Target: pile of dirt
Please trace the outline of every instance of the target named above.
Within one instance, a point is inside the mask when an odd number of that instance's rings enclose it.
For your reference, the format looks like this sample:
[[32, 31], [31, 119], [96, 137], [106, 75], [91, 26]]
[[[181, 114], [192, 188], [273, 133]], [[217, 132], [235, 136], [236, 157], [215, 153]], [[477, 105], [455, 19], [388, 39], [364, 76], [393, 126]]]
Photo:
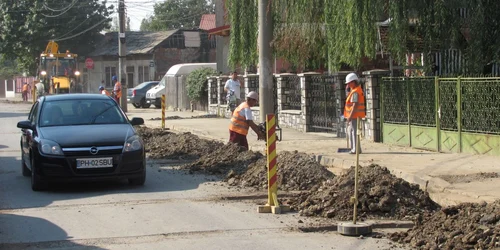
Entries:
[[[400, 178], [394, 177], [387, 168], [373, 164], [367, 167], [359, 167], [358, 208], [358, 219], [379, 219], [383, 218], [400, 219], [410, 219], [415, 218], [422, 213], [434, 211], [439, 209], [439, 205], [431, 200], [428, 194], [420, 189], [418, 185], [411, 184]], [[302, 215], [307, 216], [318, 216], [343, 220], [351, 220], [353, 215], [353, 206], [350, 200], [354, 195], [354, 179], [355, 171], [353, 166], [346, 173], [335, 178], [324, 182], [314, 187], [310, 191], [290, 200], [288, 203]]]
[[490, 204], [482, 203], [465, 203], [454, 206], [443, 208], [438, 212], [418, 218], [416, 226], [406, 232], [393, 233], [390, 237], [392, 240], [403, 243], [408, 243], [417, 248], [422, 249], [495, 249], [500, 248], [500, 200]]
[[246, 171], [251, 163], [253, 163], [264, 157], [261, 152], [247, 151], [243, 148], [235, 144], [230, 143], [223, 145], [209, 147], [207, 152], [195, 162], [184, 165], [183, 168], [188, 169], [190, 173], [201, 172], [208, 174], [222, 175], [226, 175], [231, 172], [232, 173], [240, 174]]
[[[329, 172], [326, 168], [321, 165], [310, 156], [304, 153], [283, 151], [278, 153], [277, 162], [278, 178], [277, 182], [279, 186], [279, 190], [290, 191], [305, 191], [310, 189], [314, 186], [321, 182], [334, 177], [333, 173]], [[225, 178], [229, 185], [236, 186], [253, 187], [257, 189], [266, 189], [268, 184], [267, 167], [267, 158], [264, 157], [249, 166], [247, 171], [239, 175], [232, 172]]]
[[200, 138], [197, 136], [190, 133], [173, 133], [163, 129], [157, 128], [139, 127], [135, 129], [144, 141], [148, 157], [154, 159], [170, 159], [193, 160], [197, 159], [202, 156], [210, 153], [215, 148], [222, 147], [223, 143], [213, 140], [208, 140]]

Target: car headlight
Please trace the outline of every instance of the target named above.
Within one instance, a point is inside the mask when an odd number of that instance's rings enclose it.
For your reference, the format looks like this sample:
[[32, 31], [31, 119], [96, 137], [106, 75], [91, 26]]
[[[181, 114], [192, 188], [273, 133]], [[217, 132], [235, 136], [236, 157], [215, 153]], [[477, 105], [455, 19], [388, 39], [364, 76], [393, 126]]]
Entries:
[[50, 140], [42, 139], [39, 144], [40, 150], [43, 154], [52, 155], [63, 155], [63, 153], [59, 145], [55, 142]]
[[139, 136], [135, 135], [130, 137], [126, 140], [126, 141], [123, 148], [123, 152], [127, 152], [140, 150], [143, 147], [142, 142]]

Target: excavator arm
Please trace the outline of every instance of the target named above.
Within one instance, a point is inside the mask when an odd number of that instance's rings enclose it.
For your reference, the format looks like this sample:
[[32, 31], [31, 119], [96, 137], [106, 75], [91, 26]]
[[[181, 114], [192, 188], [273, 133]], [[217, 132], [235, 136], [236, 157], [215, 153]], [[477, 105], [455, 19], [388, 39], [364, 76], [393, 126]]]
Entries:
[[58, 53], [58, 44], [54, 41], [51, 40], [47, 45], [46, 50], [45, 48], [44, 54], [54, 54]]

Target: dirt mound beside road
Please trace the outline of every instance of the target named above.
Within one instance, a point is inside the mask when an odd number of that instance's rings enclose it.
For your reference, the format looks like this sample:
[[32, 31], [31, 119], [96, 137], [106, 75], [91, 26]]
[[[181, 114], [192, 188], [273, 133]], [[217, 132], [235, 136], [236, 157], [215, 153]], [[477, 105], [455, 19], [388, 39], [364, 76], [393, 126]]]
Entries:
[[144, 141], [148, 157], [154, 159], [170, 159], [193, 160], [197, 159], [202, 156], [210, 153], [213, 149], [221, 147], [223, 143], [213, 140], [208, 140], [200, 138], [197, 136], [190, 133], [175, 133], [159, 128], [138, 127], [136, 129], [138, 133]]
[[189, 169], [190, 173], [203, 172], [208, 174], [225, 175], [229, 173], [240, 174], [246, 171], [249, 165], [264, 157], [262, 153], [251, 151], [245, 151], [243, 148], [231, 143], [226, 144], [222, 144], [217, 147], [210, 147], [206, 153], [196, 161], [190, 164], [186, 164], [183, 168]]
[[[278, 179], [279, 190], [290, 191], [306, 191], [321, 182], [334, 177], [334, 174], [321, 165], [310, 156], [304, 153], [283, 151], [278, 153], [277, 161]], [[267, 158], [264, 157], [249, 166], [247, 171], [240, 175], [234, 174], [229, 174], [225, 180], [231, 185], [236, 186], [254, 187], [258, 189], [266, 189], [268, 184], [267, 169]]]
[[500, 248], [500, 200], [490, 204], [482, 203], [465, 203], [444, 208], [433, 214], [419, 218], [415, 227], [405, 232], [394, 233], [389, 237], [393, 240], [403, 243], [408, 243], [412, 246], [421, 249], [496, 249]]
[[[419, 185], [411, 184], [391, 174], [387, 168], [372, 164], [367, 167], [360, 167], [359, 171], [358, 208], [358, 218], [363, 219], [373, 218], [374, 219], [388, 218], [395, 219], [411, 219], [423, 213], [433, 211], [439, 208], [439, 205], [431, 200], [427, 193], [419, 189]], [[341, 220], [351, 220], [353, 215], [353, 206], [349, 199], [354, 195], [354, 166], [345, 174], [324, 182], [320, 185], [313, 187], [311, 191], [289, 201], [292, 208], [297, 209], [301, 215], [308, 216], [319, 216]]]

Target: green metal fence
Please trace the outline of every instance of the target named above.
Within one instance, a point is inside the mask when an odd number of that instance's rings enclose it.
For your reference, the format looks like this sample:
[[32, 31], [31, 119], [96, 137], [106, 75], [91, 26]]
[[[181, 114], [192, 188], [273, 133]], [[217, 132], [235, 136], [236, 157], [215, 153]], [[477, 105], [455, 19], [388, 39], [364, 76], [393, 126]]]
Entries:
[[381, 87], [381, 121], [382, 139], [384, 143], [394, 144], [445, 152], [466, 152], [480, 154], [500, 155], [500, 98], [497, 97], [500, 92], [500, 78], [467, 78], [389, 77], [383, 79]]

